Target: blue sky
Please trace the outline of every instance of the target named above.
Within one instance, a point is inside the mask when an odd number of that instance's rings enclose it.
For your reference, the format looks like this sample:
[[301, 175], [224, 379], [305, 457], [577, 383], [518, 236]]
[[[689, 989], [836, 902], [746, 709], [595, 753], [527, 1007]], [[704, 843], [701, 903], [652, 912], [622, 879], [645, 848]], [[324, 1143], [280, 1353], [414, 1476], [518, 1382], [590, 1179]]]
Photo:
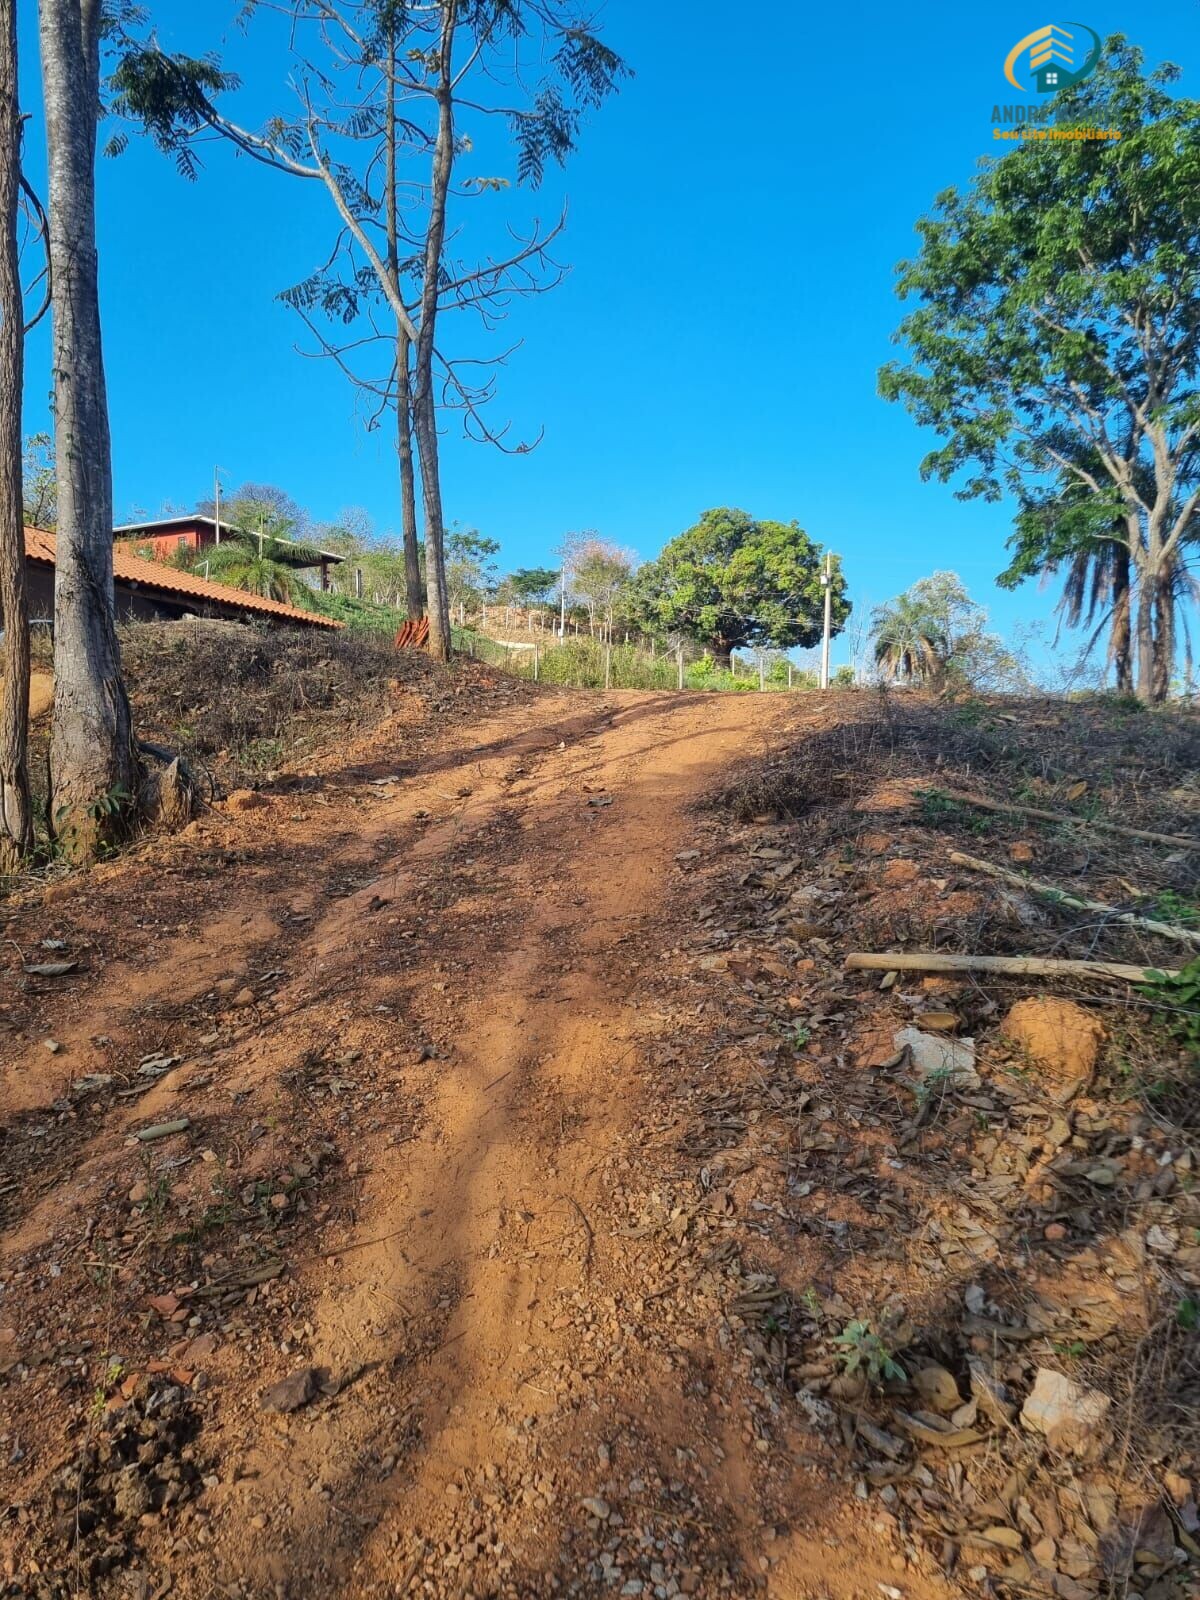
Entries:
[[[1001, 72], [1010, 45], [1053, 16], [1032, 4], [862, 4], [852, 11], [781, 5], [743, 14], [709, 0], [608, 0], [603, 29], [637, 74], [591, 123], [565, 177], [537, 198], [497, 195], [488, 228], [508, 215], [555, 214], [561, 193], [570, 194], [570, 225], [561, 253], [573, 270], [555, 293], [518, 305], [493, 347], [524, 340], [503, 374], [493, 416], [545, 441], [523, 458], [464, 441], [451, 417], [443, 446], [446, 515], [500, 539], [505, 567], [544, 563], [567, 530], [590, 528], [648, 557], [711, 505], [736, 504], [760, 516], [793, 519], [842, 555], [854, 597], [875, 604], [936, 568], [954, 567], [1001, 627], [1052, 615], [1053, 591], [996, 591], [1010, 519], [1005, 507], [956, 502], [949, 488], [920, 482], [916, 466], [931, 441], [875, 392], [898, 317], [893, 267], [913, 247], [912, 225], [942, 187], [968, 180], [978, 157], [991, 153], [991, 105], [1015, 98]], [[397, 526], [394, 458], [385, 433], [366, 433], [338, 370], [295, 353], [305, 330], [275, 296], [321, 261], [333, 234], [324, 193], [214, 148], [196, 184], [180, 178], [167, 158], [135, 139], [121, 159], [101, 161], [99, 180], [101, 275], [118, 519], [191, 505], [211, 492], [212, 473], [279, 484], [321, 520], [360, 505], [382, 531]], [[221, 48], [246, 81], [239, 108], [247, 121], [288, 97], [273, 42], [227, 31], [234, 3], [160, 0], [151, 7], [165, 47]], [[1172, 59], [1184, 68], [1183, 92], [1200, 93], [1200, 7], [1177, 0], [1142, 0], [1136, 8], [1089, 0], [1079, 16], [1098, 32], [1125, 31], [1153, 60]], [[48, 427], [48, 338], [40, 329], [27, 349], [26, 431]], [[34, 3], [25, 0], [21, 16], [32, 172], [41, 166]]]

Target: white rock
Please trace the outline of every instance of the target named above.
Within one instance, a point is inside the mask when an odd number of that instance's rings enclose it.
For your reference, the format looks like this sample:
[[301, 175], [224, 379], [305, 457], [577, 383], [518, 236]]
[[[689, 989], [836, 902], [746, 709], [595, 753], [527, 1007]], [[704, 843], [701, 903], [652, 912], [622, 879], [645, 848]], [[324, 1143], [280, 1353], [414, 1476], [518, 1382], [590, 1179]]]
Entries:
[[913, 1027], [906, 1027], [897, 1031], [894, 1037], [896, 1051], [908, 1047], [914, 1068], [921, 1080], [933, 1075], [945, 1077], [957, 1087], [979, 1087], [980, 1080], [975, 1070], [975, 1044], [972, 1038], [958, 1039], [929, 1033]]
[[1028, 1430], [1043, 1435], [1054, 1449], [1084, 1457], [1098, 1454], [1109, 1438], [1107, 1420], [1112, 1400], [1099, 1391], [1085, 1388], [1056, 1370], [1039, 1368], [1036, 1374], [1035, 1384], [1021, 1411], [1021, 1422]]

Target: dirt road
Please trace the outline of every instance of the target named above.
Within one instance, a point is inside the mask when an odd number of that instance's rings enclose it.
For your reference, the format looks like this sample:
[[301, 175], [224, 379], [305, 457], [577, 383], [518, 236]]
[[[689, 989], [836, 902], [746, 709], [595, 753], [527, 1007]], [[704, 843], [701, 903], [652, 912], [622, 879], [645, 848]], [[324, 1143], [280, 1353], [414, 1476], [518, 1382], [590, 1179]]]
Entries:
[[[747, 1273], [748, 1236], [707, 1202], [679, 1097], [701, 1069], [713, 1003], [693, 955], [702, 863], [722, 848], [726, 822], [694, 808], [731, 765], [778, 745], [798, 718], [788, 697], [611, 695], [527, 699], [413, 759], [385, 737], [348, 764], [240, 801], [173, 841], [20, 909], [9, 931], [26, 964], [13, 969], [0, 1097], [6, 1131], [0, 1353], [9, 1593], [272, 1596], [698, 1595], [873, 1596], [899, 1580], [907, 1596], [936, 1592], [904, 1560], [828, 1469], [835, 1447], [821, 1418], [770, 1385], [727, 1314], [728, 1271]], [[131, 1456], [104, 1442], [127, 1414], [148, 1419], [130, 1449], [180, 1491], [144, 1497]], [[186, 1118], [181, 1130], [142, 1141], [137, 1134]], [[63, 959], [80, 965], [59, 975], [27, 970]]]

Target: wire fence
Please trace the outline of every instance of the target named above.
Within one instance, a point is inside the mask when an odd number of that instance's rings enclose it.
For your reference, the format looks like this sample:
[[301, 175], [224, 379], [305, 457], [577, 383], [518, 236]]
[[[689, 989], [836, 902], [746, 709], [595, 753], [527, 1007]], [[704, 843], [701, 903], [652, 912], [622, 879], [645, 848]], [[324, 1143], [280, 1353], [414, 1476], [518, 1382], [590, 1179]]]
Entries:
[[710, 656], [687, 656], [682, 647], [656, 654], [636, 645], [591, 638], [569, 638], [551, 643], [540, 640], [500, 641], [470, 629], [454, 629], [454, 649], [525, 679], [566, 687], [605, 689], [643, 689], [733, 692], [782, 692], [817, 689], [817, 674], [773, 653], [762, 652], [751, 662], [733, 660], [729, 669], [718, 667]]

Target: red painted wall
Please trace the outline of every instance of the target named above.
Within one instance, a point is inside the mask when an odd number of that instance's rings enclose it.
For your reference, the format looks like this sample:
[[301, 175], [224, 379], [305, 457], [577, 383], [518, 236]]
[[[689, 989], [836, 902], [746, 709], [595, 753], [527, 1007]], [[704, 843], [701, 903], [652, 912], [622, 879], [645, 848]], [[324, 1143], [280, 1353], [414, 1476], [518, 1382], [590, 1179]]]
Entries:
[[167, 560], [182, 546], [192, 549], [199, 548], [204, 542], [211, 542], [211, 532], [208, 541], [202, 539], [203, 529], [184, 527], [167, 535], [149, 536], [135, 539], [129, 538], [118, 541], [118, 546], [132, 555], [142, 551], [153, 551], [153, 559]]

